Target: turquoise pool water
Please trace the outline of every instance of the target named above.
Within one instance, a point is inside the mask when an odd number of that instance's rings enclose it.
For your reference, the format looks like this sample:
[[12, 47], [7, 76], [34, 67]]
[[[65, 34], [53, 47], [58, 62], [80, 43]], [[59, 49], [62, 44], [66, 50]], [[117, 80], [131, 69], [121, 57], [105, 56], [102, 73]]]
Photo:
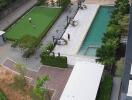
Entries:
[[101, 46], [102, 40], [102, 36], [103, 38], [105, 31], [106, 33], [107, 26], [110, 20], [112, 11], [113, 11], [114, 7], [110, 6], [101, 6], [98, 11], [94, 19], [94, 21], [93, 21], [91, 26], [83, 42], [78, 53], [82, 55], [93, 57], [97, 56], [96, 55], [96, 52], [97, 48]]

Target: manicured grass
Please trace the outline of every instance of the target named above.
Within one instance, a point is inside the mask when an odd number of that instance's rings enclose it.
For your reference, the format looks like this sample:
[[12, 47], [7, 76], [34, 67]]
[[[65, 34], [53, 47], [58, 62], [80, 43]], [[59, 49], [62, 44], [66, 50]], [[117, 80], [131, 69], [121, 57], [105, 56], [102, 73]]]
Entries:
[[[59, 8], [53, 8], [39, 7], [35, 7], [32, 9], [13, 25], [6, 31], [6, 35], [7, 39], [12, 40], [20, 39], [21, 38], [25, 35], [29, 35], [33, 36], [37, 38], [41, 38], [40, 37], [45, 35], [48, 30], [53, 24], [55, 20], [59, 15], [61, 11], [61, 9]], [[31, 17], [32, 18], [32, 22], [30, 23], [28, 19]]]
[[112, 87], [112, 76], [108, 75], [106, 75], [100, 84], [100, 86], [96, 100], [110, 100], [111, 93]]

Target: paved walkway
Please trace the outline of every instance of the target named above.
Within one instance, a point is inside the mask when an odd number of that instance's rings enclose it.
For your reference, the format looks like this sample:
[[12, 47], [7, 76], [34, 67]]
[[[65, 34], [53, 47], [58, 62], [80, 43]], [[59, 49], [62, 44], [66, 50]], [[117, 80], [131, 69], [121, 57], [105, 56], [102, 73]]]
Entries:
[[[99, 6], [100, 5], [94, 4], [88, 4], [87, 7], [87, 9], [83, 10], [79, 10], [74, 19], [76, 21], [78, 21], [78, 25], [74, 27], [70, 25], [69, 25], [64, 34], [62, 37], [63, 38], [69, 42], [66, 44], [68, 45], [61, 45], [63, 46], [57, 45], [56, 46], [54, 50], [55, 54], [56, 53], [60, 52], [61, 55], [64, 55], [68, 57], [68, 61], [69, 63], [67, 64], [73, 65], [73, 62], [72, 64], [70, 63], [72, 59], [73, 61], [74, 59], [74, 58], [77, 54], [84, 39], [87, 34], [88, 29], [89, 29], [94, 18], [98, 10]], [[70, 40], [68, 41], [68, 34], [70, 34]], [[70, 60], [69, 58], [70, 56]]]
[[121, 78], [119, 77], [114, 77], [113, 80], [113, 85], [112, 89], [111, 98], [110, 100], [119, 100], [118, 97], [119, 97], [119, 93], [121, 84]]
[[111, 4], [114, 4], [115, 0], [85, 0], [85, 3], [90, 4], [95, 4], [106, 5], [109, 4], [107, 5]]
[[9, 26], [20, 17], [29, 9], [38, 2], [36, 1], [38, 0], [29, 0], [29, 1], [20, 7], [21, 8], [16, 9], [16, 10], [6, 17], [4, 19], [0, 20], [0, 30], [4, 30]]

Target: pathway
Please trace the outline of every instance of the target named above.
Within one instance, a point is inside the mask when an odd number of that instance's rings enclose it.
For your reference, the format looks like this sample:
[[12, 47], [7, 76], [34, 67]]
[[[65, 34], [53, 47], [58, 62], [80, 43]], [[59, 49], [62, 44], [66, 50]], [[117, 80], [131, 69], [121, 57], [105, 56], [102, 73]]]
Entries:
[[114, 4], [115, 0], [85, 0], [85, 3], [90, 4], [95, 4], [106, 5], [109, 4], [107, 5], [111, 4]]
[[121, 84], [121, 78], [119, 77], [114, 77], [113, 80], [113, 85], [112, 89], [111, 98], [110, 100], [119, 100], [118, 97], [119, 97], [119, 93]]
[[16, 10], [6, 17], [4, 19], [0, 20], [0, 30], [4, 30], [9, 26], [20, 17], [28, 10], [34, 5], [37, 3], [37, 0], [29, 0], [29, 1], [20, 7], [21, 8], [16, 9]]
[[[70, 25], [69, 25], [64, 34], [62, 37], [63, 38], [68, 41], [67, 45], [61, 45], [63, 46], [57, 45], [56, 46], [54, 49], [54, 52], [57, 53], [59, 52], [60, 54], [68, 57], [68, 64], [72, 65], [74, 64], [69, 62], [71, 62], [71, 60], [75, 60], [76, 58], [77, 53], [79, 50], [82, 43], [84, 39], [87, 34], [87, 32], [90, 27], [93, 20], [95, 16], [97, 11], [98, 11], [99, 5], [95, 4], [88, 4], [87, 7], [87, 9], [83, 10], [79, 10], [74, 19], [74, 20], [78, 22], [78, 25], [74, 27]], [[70, 40], [68, 40], [68, 34], [70, 34]], [[74, 49], [73, 47], [74, 45]], [[74, 62], [76, 61], [72, 61]], [[77, 58], [78, 60], [78, 57]]]

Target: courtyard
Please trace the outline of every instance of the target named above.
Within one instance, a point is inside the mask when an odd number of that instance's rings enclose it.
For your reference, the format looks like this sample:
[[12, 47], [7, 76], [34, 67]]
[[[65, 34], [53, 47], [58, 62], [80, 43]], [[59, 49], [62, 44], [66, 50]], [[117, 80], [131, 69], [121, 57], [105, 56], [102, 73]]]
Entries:
[[[61, 6], [56, 4], [59, 3], [55, 0], [52, 1], [47, 1], [51, 4], [43, 3], [38, 6], [37, 2], [30, 5], [26, 9], [24, 8], [16, 10], [6, 18], [9, 20], [4, 19], [1, 21], [0, 29], [6, 32], [4, 36], [5, 36], [7, 40], [4, 44], [0, 45], [0, 58], [1, 70], [5, 69], [14, 73], [18, 74], [17, 70], [13, 67], [15, 63], [16, 64], [21, 64], [25, 66], [27, 72], [25, 77], [33, 80], [29, 83], [34, 86], [37, 79], [44, 76], [48, 75], [49, 79], [46, 83], [44, 83], [42, 87], [44, 87], [52, 91], [52, 100], [59, 100], [64, 90], [67, 91], [67, 81], [73, 82], [70, 77], [73, 75], [73, 71], [78, 67], [75, 67], [79, 65], [78, 69], [79, 67], [83, 71], [84, 65], [80, 62], [84, 62], [87, 70], [86, 73], [80, 72], [84, 76], [90, 73], [90, 71], [93, 65], [88, 63], [99, 64], [103, 64], [105, 69], [101, 66], [102, 70], [100, 75], [97, 75], [99, 79], [97, 83], [96, 93], [93, 91], [94, 98], [93, 100], [97, 97], [97, 99], [101, 100], [105, 100], [105, 98], [110, 99], [112, 87], [112, 77], [113, 79], [112, 73], [113, 69], [111, 67], [116, 66], [116, 50], [119, 44], [119, 36], [123, 35], [119, 31], [120, 31], [121, 30], [115, 22], [116, 21], [120, 27], [122, 18], [127, 16], [124, 13], [126, 10], [117, 11], [121, 9], [113, 10], [120, 12], [124, 11], [120, 19], [117, 14], [111, 12], [114, 11], [109, 9], [114, 6], [115, 0], [85, 0], [85, 2], [80, 2], [73, 0], [71, 3], [66, 1], [62, 2]], [[29, 52], [31, 51], [33, 45], [35, 52], [29, 57], [24, 57], [23, 55], [27, 49], [21, 48], [19, 44], [15, 47], [11, 46], [18, 40], [24, 39], [28, 39], [23, 43], [27, 44], [31, 41], [26, 37], [32, 37], [39, 40], [34, 42], [30, 48], [29, 46]], [[84, 44], [86, 46], [83, 55], [79, 54], [80, 47], [82, 47], [82, 50], [84, 46], [82, 46], [86, 38], [91, 39]], [[90, 35], [89, 31], [91, 28], [91, 26], [94, 27], [93, 35]], [[105, 96], [101, 96], [100, 93], [106, 89], [107, 90]], [[93, 24], [96, 19], [100, 20], [96, 25], [98, 24], [99, 28]], [[94, 56], [88, 56], [86, 53], [89, 51], [92, 54], [94, 49]], [[77, 97], [75, 90], [74, 93], [71, 93], [71, 98]], [[97, 44], [100, 44], [100, 46], [93, 46], [94, 40], [96, 39]], [[78, 80], [77, 74], [73, 78], [79, 81], [80, 83], [81, 77]], [[104, 17], [107, 17], [107, 22], [102, 25], [104, 21]], [[100, 7], [104, 7], [102, 11], [100, 11]], [[94, 74], [96, 68], [92, 72], [94, 78]], [[68, 94], [64, 92], [66, 99]], [[113, 33], [117, 33], [119, 35], [113, 35]], [[100, 58], [105, 56], [105, 60]], [[89, 80], [90, 78], [90, 74], [87, 78]], [[79, 73], [79, 70], [74, 72]], [[103, 80], [104, 76], [107, 79]], [[108, 83], [108, 86], [103, 86]], [[81, 91], [78, 91], [78, 94], [80, 94]], [[90, 85], [94, 88], [93, 84]], [[100, 85], [101, 84], [101, 88], [98, 88]], [[101, 30], [102, 28], [107, 30]], [[116, 88], [120, 86], [117, 85]], [[83, 92], [85, 89], [83, 87]], [[114, 20], [117, 18], [118, 20]], [[85, 83], [89, 83], [88, 81]], [[117, 31], [115, 30], [120, 29]]]

